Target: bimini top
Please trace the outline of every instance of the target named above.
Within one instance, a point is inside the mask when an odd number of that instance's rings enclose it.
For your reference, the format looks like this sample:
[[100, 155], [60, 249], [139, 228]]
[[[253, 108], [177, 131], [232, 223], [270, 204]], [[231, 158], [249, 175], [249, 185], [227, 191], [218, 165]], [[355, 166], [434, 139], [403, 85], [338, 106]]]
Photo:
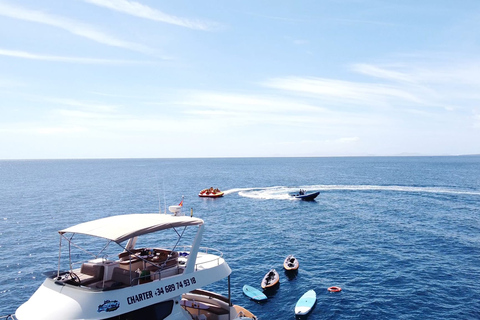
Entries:
[[79, 224], [59, 231], [60, 234], [69, 233], [76, 233], [99, 237], [114, 241], [118, 243], [122, 242], [133, 237], [166, 229], [185, 226], [201, 225], [205, 222], [201, 219], [185, 216], [177, 216], [156, 213], [152, 214], [132, 214], [112, 216]]

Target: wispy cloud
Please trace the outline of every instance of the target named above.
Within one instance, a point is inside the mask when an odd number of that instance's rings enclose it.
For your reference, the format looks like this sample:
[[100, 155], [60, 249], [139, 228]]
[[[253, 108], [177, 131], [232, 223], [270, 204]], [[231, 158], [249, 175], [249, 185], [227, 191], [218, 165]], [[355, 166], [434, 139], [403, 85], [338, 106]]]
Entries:
[[358, 137], [345, 137], [337, 139], [333, 142], [344, 143], [351, 143], [359, 141], [361, 139]]
[[152, 62], [144, 61], [123, 60], [111, 59], [84, 58], [80, 57], [69, 57], [48, 55], [44, 55], [26, 52], [27, 51], [0, 49], [0, 56], [5, 56], [25, 59], [46, 61], [71, 63], [92, 64], [120, 65], [148, 64]]
[[311, 103], [302, 99], [288, 97], [282, 94], [275, 96], [263, 94], [243, 94], [223, 92], [198, 92], [183, 93], [182, 100], [176, 104], [183, 107], [183, 114], [190, 115], [198, 121], [214, 121], [216, 126], [229, 127], [263, 125], [279, 126], [286, 130], [290, 128], [304, 128], [308, 127], [317, 130], [341, 126], [372, 125], [386, 122], [381, 116], [366, 117], [357, 111], [344, 112], [340, 110], [330, 110], [315, 102]]
[[202, 21], [198, 20], [182, 18], [171, 15], [169, 15], [158, 10], [134, 1], [122, 0], [83, 0], [86, 2], [99, 6], [104, 7], [134, 16], [147, 19], [166, 23], [188, 28], [200, 30], [207, 30], [217, 27], [216, 23]]
[[154, 50], [144, 45], [132, 42], [121, 40], [104, 32], [98, 30], [87, 24], [60, 16], [50, 14], [40, 11], [32, 10], [21, 7], [8, 4], [4, 2], [0, 2], [0, 15], [21, 20], [39, 23], [59, 28], [81, 37], [83, 37], [102, 44], [110, 46], [118, 47], [130, 50], [144, 53], [153, 54]]
[[249, 113], [261, 113], [266, 112], [270, 113], [307, 112], [314, 112], [327, 111], [324, 109], [314, 105], [291, 100], [287, 100], [266, 95], [241, 94], [222, 92], [194, 91], [187, 94], [183, 103], [184, 103], [190, 106], [202, 106], [214, 109], [220, 109], [226, 111], [239, 111]]
[[309, 41], [308, 40], [300, 39], [296, 39], [298, 40], [293, 40], [293, 43], [296, 45], [304, 45], [309, 44]]
[[391, 106], [396, 101], [400, 101], [404, 103], [424, 104], [423, 100], [415, 94], [393, 85], [389, 85], [381, 83], [365, 83], [314, 77], [296, 77], [292, 76], [290, 77], [272, 78], [262, 83], [264, 86], [281, 90], [314, 96], [325, 101], [356, 105], [370, 106], [374, 107]]
[[480, 128], [480, 108], [479, 108], [475, 110], [473, 110], [473, 117], [474, 121], [473, 126], [476, 128]]
[[6, 79], [0, 78], [0, 87], [5, 87], [3, 88], [10, 87], [20, 87], [24, 86], [24, 83], [20, 81], [14, 80], [11, 78]]
[[78, 108], [82, 110], [89, 110], [89, 112], [102, 113], [112, 113], [116, 112], [119, 108], [119, 106], [115, 105], [95, 102], [79, 100], [72, 99], [58, 98], [38, 98], [49, 102], [63, 106]]
[[398, 26], [398, 24], [376, 20], [369, 20], [349, 19], [332, 19], [330, 20], [334, 21], [347, 24], [353, 24], [357, 25], [360, 24], [364, 24], [378, 26], [390, 27], [394, 26]]
[[245, 12], [245, 14], [261, 18], [273, 20], [279, 20], [289, 22], [318, 22], [314, 19], [298, 19], [290, 17], [282, 16], [275, 16], [269, 15], [259, 14], [255, 12]]
[[378, 78], [389, 80], [408, 82], [415, 82], [415, 79], [409, 74], [393, 70], [370, 64], [355, 64], [352, 66], [352, 70], [359, 73]]

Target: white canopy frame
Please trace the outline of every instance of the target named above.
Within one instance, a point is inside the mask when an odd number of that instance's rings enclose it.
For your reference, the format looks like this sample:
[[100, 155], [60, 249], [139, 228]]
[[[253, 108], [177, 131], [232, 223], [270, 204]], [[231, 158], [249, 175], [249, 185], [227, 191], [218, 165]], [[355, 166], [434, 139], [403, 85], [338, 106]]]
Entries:
[[[60, 274], [62, 237], [69, 242], [69, 257], [70, 273], [73, 269], [71, 258], [71, 244], [83, 251], [96, 257], [98, 256], [73, 243], [72, 241], [75, 234], [81, 234], [100, 238], [107, 239], [107, 243], [100, 252], [101, 253], [108, 247], [111, 242], [115, 242], [126, 251], [130, 252], [129, 247], [129, 243], [135, 243], [138, 236], [147, 234], [167, 229], [173, 229], [177, 233], [178, 239], [175, 245], [176, 247], [188, 226], [199, 226], [202, 231], [204, 222], [202, 219], [184, 216], [176, 216], [156, 213], [152, 214], [137, 214], [117, 215], [86, 222], [58, 231], [60, 235], [60, 240], [57, 278]], [[121, 243], [128, 239], [129, 241], [125, 247]], [[176, 229], [180, 227], [184, 227], [180, 234]], [[65, 236], [68, 233], [72, 235], [69, 237]]]

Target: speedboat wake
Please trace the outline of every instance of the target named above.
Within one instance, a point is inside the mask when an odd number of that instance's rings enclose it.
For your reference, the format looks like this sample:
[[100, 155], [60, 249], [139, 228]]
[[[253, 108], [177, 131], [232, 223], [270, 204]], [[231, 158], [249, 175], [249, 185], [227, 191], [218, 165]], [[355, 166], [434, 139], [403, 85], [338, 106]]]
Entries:
[[320, 193], [328, 191], [356, 191], [360, 192], [371, 191], [387, 191], [396, 192], [419, 193], [441, 194], [460, 195], [469, 195], [480, 196], [480, 191], [460, 190], [441, 187], [430, 187], [400, 186], [359, 185], [304, 185], [293, 187], [281, 186], [246, 188], [235, 188], [224, 191], [225, 195], [237, 193], [239, 196], [248, 198], [257, 199], [288, 200], [299, 200], [291, 196], [292, 193], [298, 192], [299, 189], [305, 189], [310, 192], [316, 191], [320, 191]]

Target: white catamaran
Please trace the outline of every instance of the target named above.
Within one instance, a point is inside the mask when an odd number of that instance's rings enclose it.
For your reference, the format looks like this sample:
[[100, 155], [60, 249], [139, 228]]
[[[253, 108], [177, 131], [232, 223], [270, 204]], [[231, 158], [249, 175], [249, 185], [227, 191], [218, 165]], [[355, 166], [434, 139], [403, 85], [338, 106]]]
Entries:
[[[20, 320], [84, 319], [147, 320], [171, 320], [212, 319], [216, 320], [257, 319], [247, 310], [230, 302], [230, 276], [231, 270], [219, 251], [212, 249], [199, 247], [204, 229], [204, 220], [194, 217], [157, 214], [135, 214], [112, 216], [79, 224], [59, 231], [60, 243], [58, 269], [50, 273], [40, 287], [11, 317]], [[79, 256], [71, 251], [81, 249], [88, 253], [94, 242], [86, 242], [86, 249], [77, 244], [77, 238], [104, 239], [107, 243], [100, 251], [89, 260], [74, 262]], [[137, 239], [157, 242], [166, 240], [165, 234], [173, 230], [175, 240], [173, 247], [155, 246], [136, 247]], [[200, 288], [228, 277], [228, 297], [223, 296]], [[184, 236], [186, 228], [197, 227], [197, 231], [193, 233], [193, 242], [187, 246], [180, 246], [180, 241]], [[62, 246], [66, 239], [68, 248], [68, 271], [62, 271]], [[116, 253], [121, 252], [111, 260], [105, 254], [110, 243], [115, 243], [121, 247]]]

